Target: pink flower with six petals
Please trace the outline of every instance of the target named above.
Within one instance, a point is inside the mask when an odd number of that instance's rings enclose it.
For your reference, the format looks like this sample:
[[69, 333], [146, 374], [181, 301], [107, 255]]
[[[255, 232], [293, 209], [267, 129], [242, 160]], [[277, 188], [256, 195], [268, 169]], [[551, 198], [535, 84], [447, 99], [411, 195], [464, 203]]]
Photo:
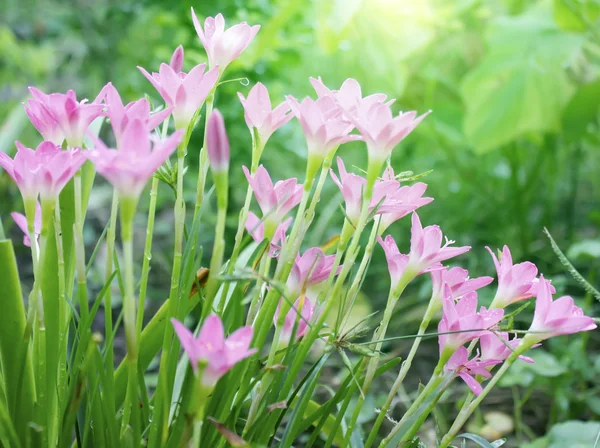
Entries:
[[244, 115], [246, 123], [254, 138], [254, 128], [260, 137], [259, 145], [264, 146], [275, 130], [289, 121], [294, 116], [289, 113], [290, 107], [288, 103], [284, 102], [272, 109], [269, 93], [265, 86], [259, 82], [250, 90], [247, 99], [238, 91], [238, 96], [244, 109]]
[[254, 175], [250, 174], [249, 170], [244, 166], [242, 167], [246, 177], [253, 191], [257, 201], [263, 213], [263, 217], [266, 225], [274, 229], [283, 219], [289, 211], [299, 204], [302, 194], [302, 184], [297, 184], [297, 179], [293, 178], [277, 182], [274, 186], [266, 169], [261, 164]]
[[176, 131], [164, 140], [152, 141], [147, 125], [136, 119], [126, 127], [121, 137], [119, 150], [109, 149], [100, 139], [95, 139], [95, 149], [86, 152], [87, 158], [93, 162], [97, 171], [101, 174], [118, 190], [122, 197], [133, 198], [138, 198], [147, 182], [157, 170], [174, 151], [181, 140], [184, 131]]
[[286, 96], [287, 100], [292, 110], [292, 112], [300, 122], [307, 142], [308, 152], [309, 156], [313, 155], [321, 159], [325, 158], [329, 153], [340, 145], [346, 142], [363, 139], [358, 135], [348, 135], [355, 127], [345, 119], [340, 108], [338, 107], [333, 98], [328, 96], [320, 98], [316, 101], [307, 97], [300, 102], [292, 96]]
[[[293, 307], [287, 313], [281, 330], [279, 342], [279, 347], [282, 348], [289, 344], [295, 326], [297, 325], [296, 330], [295, 339], [298, 340], [305, 334], [314, 312], [314, 307], [312, 303], [307, 297], [303, 295], [296, 300]], [[281, 302], [280, 301], [273, 319], [274, 324], [277, 325], [279, 317]]]
[[40, 133], [44, 139], [61, 146], [65, 138], [69, 147], [80, 147], [83, 143], [84, 136], [90, 124], [98, 117], [102, 115], [104, 107], [99, 103], [101, 99], [101, 94], [90, 104], [87, 100], [77, 101], [75, 92], [71, 89], [65, 94], [59, 93], [47, 94], [34, 87], [29, 87], [32, 97], [25, 106], [26, 113], [34, 126]]
[[221, 72], [234, 60], [237, 59], [253, 40], [260, 28], [260, 25], [249, 26], [245, 21], [235, 25], [225, 30], [225, 21], [222, 14], [218, 14], [214, 17], [206, 17], [204, 24], [204, 29], [200, 24], [193, 8], [191, 8], [193, 24], [203, 46], [208, 56], [209, 64], [211, 68], [218, 67]]
[[[537, 278], [538, 270], [534, 263], [528, 262], [524, 262], [513, 265], [512, 256], [508, 246], [504, 245], [501, 260], [499, 261], [493, 251], [488, 246], [486, 248], [492, 256], [498, 277], [498, 289], [492, 303], [492, 307], [502, 308], [516, 302], [530, 298], [536, 295], [537, 291]], [[551, 286], [552, 293], [555, 293], [555, 289]]]
[[[159, 72], [150, 74], [142, 67], [137, 67], [157, 90], [169, 107], [171, 106], [176, 129], [186, 129], [214, 86], [219, 76], [218, 66], [205, 73], [206, 64], [200, 64], [196, 66], [188, 73], [176, 69], [180, 69], [179, 57], [173, 56], [175, 69], [170, 65], [164, 63], [160, 65]], [[179, 48], [175, 52], [181, 52], [181, 59], [183, 62], [183, 50]]]
[[566, 296], [561, 297], [553, 301], [550, 282], [540, 275], [539, 286], [533, 320], [529, 330], [530, 331], [524, 339], [534, 340], [538, 342], [554, 336], [564, 335], [593, 330], [597, 328], [593, 318], [584, 315], [583, 310], [575, 305], [573, 298]]
[[0, 166], [4, 168], [18, 186], [24, 199], [29, 200], [36, 199], [39, 193], [42, 200], [55, 200], [68, 182], [85, 162], [85, 157], [79, 148], [64, 150], [50, 141], [42, 141], [35, 150], [23, 146], [20, 142], [16, 142], [17, 150], [14, 160], [4, 153], [0, 151]]
[[478, 358], [474, 358], [468, 361], [468, 350], [464, 347], [459, 347], [450, 358], [445, 365], [445, 370], [450, 372], [455, 371], [458, 376], [463, 380], [477, 397], [482, 391], [482, 385], [473, 377], [476, 375], [481, 376], [488, 379], [492, 377], [489, 368], [495, 365], [503, 363], [501, 359], [489, 359], [483, 360]]
[[227, 373], [234, 365], [257, 352], [257, 349], [249, 349], [253, 334], [253, 329], [249, 326], [240, 328], [233, 333], [229, 337], [225, 338], [223, 325], [221, 319], [216, 315], [212, 314], [204, 321], [197, 338], [180, 322], [175, 319], [171, 320], [183, 348], [190, 360], [193, 370], [197, 374], [200, 361], [206, 364], [202, 372], [202, 384], [206, 387], [212, 389], [221, 377]]
[[[287, 291], [289, 296], [294, 297], [300, 296], [306, 294], [312, 298], [316, 299], [319, 291], [318, 285], [325, 281], [329, 276], [333, 267], [335, 255], [326, 256], [321, 248], [315, 247], [305, 251], [303, 255], [297, 254], [296, 259], [289, 276], [287, 280]], [[340, 265], [337, 270], [336, 274], [340, 273], [341, 267]]]

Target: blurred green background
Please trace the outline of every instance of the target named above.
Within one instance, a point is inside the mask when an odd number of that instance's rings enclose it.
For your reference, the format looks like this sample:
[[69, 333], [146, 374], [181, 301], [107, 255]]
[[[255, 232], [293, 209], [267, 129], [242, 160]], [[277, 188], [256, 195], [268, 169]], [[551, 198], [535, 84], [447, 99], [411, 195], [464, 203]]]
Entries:
[[[47, 92], [75, 89], [79, 97], [94, 98], [105, 83], [111, 80], [128, 102], [146, 93], [158, 102], [159, 97], [135, 66], [156, 70], [180, 43], [185, 46], [186, 69], [206, 59], [191, 22], [190, 6], [201, 16], [223, 13], [229, 25], [243, 20], [263, 25], [253, 45], [227, 70], [225, 79], [248, 78], [250, 85], [261, 80], [268, 88], [275, 104], [289, 94], [299, 97], [314, 94], [307, 78], [321, 76], [328, 87], [337, 88], [347, 76], [358, 79], [365, 94], [383, 92], [396, 100], [397, 110], [434, 111], [393, 153], [392, 164], [396, 171], [433, 172], [424, 178], [435, 201], [420, 212], [424, 224], [440, 224], [445, 233], [461, 245], [473, 245], [472, 252], [456, 260], [475, 276], [496, 274], [484, 247], [510, 246], [515, 260], [536, 262], [544, 274], [552, 278], [559, 293], [570, 293], [592, 316], [599, 309], [562, 267], [542, 231], [546, 226], [583, 276], [593, 282], [598, 279], [600, 263], [600, 0], [529, 1], [525, 0], [219, 0], [215, 1], [89, 0], [57, 1], [5, 0], [0, 21], [0, 150], [11, 153], [16, 138], [33, 147], [40, 141], [19, 105], [28, 97], [27, 86], [34, 85]], [[583, 446], [593, 446], [600, 424], [575, 422], [600, 418], [600, 360], [597, 334], [551, 340], [537, 353], [538, 364], [514, 370], [473, 422], [475, 430], [491, 431], [489, 420], [497, 427], [491, 434], [511, 436], [511, 446], [520, 446], [543, 435], [531, 447], [565, 447], [577, 435]], [[246, 186], [240, 165], [250, 165], [250, 137], [236, 93], [250, 90], [245, 82], [234, 81], [221, 86], [215, 102], [226, 118], [232, 149], [229, 231], [232, 241]], [[275, 179], [303, 176], [306, 150], [299, 124], [293, 120], [271, 138], [262, 160]], [[163, 184], [159, 199], [154, 250], [151, 298], [160, 303], [168, 289], [172, 243], [172, 192]], [[305, 246], [320, 245], [340, 231], [340, 194], [332, 182], [326, 185], [317, 216]], [[400, 335], [417, 328], [428, 294], [426, 278], [403, 299], [388, 335]], [[383, 252], [377, 249], [359, 312], [382, 308], [389, 282]], [[86, 239], [91, 251], [107, 220], [111, 188], [98, 180], [86, 225]], [[8, 231], [20, 241], [19, 232], [7, 218], [10, 211], [23, 208], [17, 191], [6, 174], [0, 177], [0, 214]], [[437, 356], [437, 345], [433, 339], [426, 344], [410, 381], [425, 381]], [[442, 431], [465, 393], [460, 386], [441, 403], [434, 422]], [[202, 135], [198, 128], [189, 149], [188, 200], [195, 198], [195, 176]], [[367, 160], [363, 144], [348, 144], [339, 151], [347, 165], [364, 168]], [[207, 209], [201, 238], [207, 254], [211, 246], [213, 213]], [[404, 250], [408, 244], [408, 221], [393, 226], [390, 231]], [[373, 418], [372, 410], [385, 394], [389, 377], [381, 381], [365, 419]], [[404, 353], [407, 343], [387, 347], [392, 353]], [[481, 294], [483, 304], [494, 295], [493, 286]], [[139, 213], [139, 240], [143, 238], [145, 217]], [[28, 250], [17, 244], [26, 267]], [[91, 270], [100, 285], [102, 271]], [[499, 428], [506, 414], [511, 425]], [[490, 417], [490, 409], [504, 414]]]

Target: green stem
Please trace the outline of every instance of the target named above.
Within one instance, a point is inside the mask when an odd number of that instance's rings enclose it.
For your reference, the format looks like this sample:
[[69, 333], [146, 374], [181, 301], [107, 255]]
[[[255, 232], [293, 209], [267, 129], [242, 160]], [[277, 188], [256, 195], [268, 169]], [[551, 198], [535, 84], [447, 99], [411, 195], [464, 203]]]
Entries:
[[387, 329], [396, 305], [405, 288], [415, 276], [406, 271], [397, 285], [394, 285], [390, 290], [383, 318], [380, 325], [373, 335], [372, 341], [378, 341], [375, 346], [374, 350], [375, 354], [369, 361], [365, 378], [362, 388], [362, 392], [359, 397], [349, 424], [348, 425], [344, 443], [349, 443], [352, 434], [365, 399], [365, 395], [369, 389], [376, 372], [380, 357], [379, 355]]
[[425, 333], [430, 322], [435, 312], [434, 298], [432, 297], [419, 328], [417, 336], [414, 341], [407, 357], [403, 362], [398, 376], [393, 385], [370, 433], [364, 448], [369, 448], [373, 443], [377, 435], [378, 430], [386, 417], [387, 413], [411, 366], [414, 358], [420, 345], [422, 338], [421, 336]]
[[[112, 306], [112, 290], [109, 285], [105, 293], [104, 300], [105, 322], [105, 361], [107, 373], [107, 379], [109, 384], [110, 394], [114, 389], [114, 353], [113, 346], [114, 342], [112, 337], [113, 331]], [[111, 211], [107, 233], [106, 242], [106, 248], [107, 254], [105, 268], [105, 282], [108, 282], [113, 270], [113, 257], [115, 249], [116, 231], [118, 213], [119, 199], [118, 191], [114, 188], [111, 206]]]
[[405, 413], [402, 418], [394, 427], [390, 433], [383, 440], [380, 445], [380, 448], [386, 447], [394, 438], [418, 409], [420, 406], [442, 382], [444, 380], [444, 376], [438, 368], [440, 364], [439, 362], [436, 371], [428, 383], [418, 396], [417, 398]]
[[[175, 235], [173, 261], [169, 298], [168, 315], [168, 320], [178, 315], [180, 296], [179, 292], [183, 245], [186, 208], [183, 193], [184, 159], [187, 143], [182, 141], [177, 151], [177, 196], [174, 207], [174, 217]], [[171, 391], [171, 382], [168, 377], [171, 355], [173, 335], [173, 329], [169, 322], [165, 327], [162, 348], [155, 401], [154, 415], [149, 437], [150, 446], [158, 446], [165, 443], [167, 435], [164, 429], [168, 427], [169, 406]], [[179, 350], [177, 345], [174, 350]]]
[[[261, 299], [264, 293], [264, 285], [263, 277], [268, 276], [270, 269], [271, 262], [271, 258], [266, 251], [261, 261], [259, 268], [259, 276], [256, 285], [256, 292], [251, 302], [247, 316], [246, 325], [253, 325], [254, 320], [262, 303]], [[269, 250], [267, 245], [267, 251]]]
[[[340, 328], [343, 328], [349, 316], [356, 299], [365, 272], [370, 262], [373, 252], [378, 233], [378, 226], [376, 223], [372, 229], [361, 263], [350, 288], [347, 295], [343, 299], [338, 310], [335, 327], [335, 334], [339, 334]], [[346, 303], [346, 298], [350, 298], [349, 304]]]
[[[232, 253], [228, 263], [227, 274], [232, 275], [235, 270], [236, 264], [241, 250], [241, 246], [253, 193], [253, 191], [250, 185], [248, 185], [244, 204], [239, 215], [238, 226], [235, 237]], [[252, 153], [253, 159], [251, 169], [251, 174], [254, 175], [258, 167], [260, 156], [254, 154], [262, 153], [262, 149], [257, 146], [257, 138], [252, 138]], [[222, 296], [227, 298], [231, 282], [227, 282], [224, 286]], [[219, 314], [222, 314], [223, 309], [225, 302], [221, 301], [219, 309]]]
[[459, 431], [470, 416], [483, 400], [519, 356], [525, 350], [521, 347], [512, 352], [500, 369], [496, 373], [483, 390], [467, 407], [463, 407], [447, 434], [442, 439], [440, 443], [440, 448], [447, 448], [454, 439]]
[[[224, 236], [226, 223], [228, 200], [228, 173], [224, 171], [222, 172], [215, 172], [214, 176], [217, 193], [218, 206], [214, 245], [211, 258], [209, 279], [205, 288], [205, 305], [203, 311], [203, 318], [207, 317], [212, 311], [213, 305], [219, 286], [219, 275], [222, 267], [225, 244]], [[221, 303], [223, 307], [226, 300], [226, 296], [221, 296]]]
[[147, 288], [150, 269], [150, 264], [152, 257], [152, 246], [156, 207], [159, 182], [158, 177], [153, 177], [150, 193], [150, 200], [148, 213], [144, 251], [144, 257], [142, 267], [140, 283], [140, 289], [138, 301], [137, 331], [139, 339], [142, 331], [146, 296], [147, 296]]
[[75, 217], [74, 232], [76, 256], [76, 266], [78, 289], [78, 293], [80, 304], [80, 321], [86, 321], [89, 313], [87, 291], [85, 264], [85, 250], [83, 236], [82, 192], [81, 175], [81, 169], [74, 175], [74, 185]]
[[214, 101], [214, 89], [206, 99], [205, 124], [203, 146], [200, 152], [199, 168], [197, 188], [197, 194], [194, 215], [194, 222], [196, 221], [204, 199], [204, 193], [209, 164], [208, 155], [206, 147], [207, 127], [210, 116], [212, 112]]

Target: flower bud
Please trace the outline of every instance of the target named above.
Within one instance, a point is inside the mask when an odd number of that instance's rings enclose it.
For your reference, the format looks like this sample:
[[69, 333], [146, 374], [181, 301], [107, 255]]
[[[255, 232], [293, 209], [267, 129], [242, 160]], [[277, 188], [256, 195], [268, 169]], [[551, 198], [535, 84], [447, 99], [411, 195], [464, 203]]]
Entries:
[[228, 170], [229, 165], [230, 151], [228, 138], [226, 132], [223, 118], [220, 112], [216, 108], [210, 116], [207, 128], [207, 134], [206, 138], [208, 154], [212, 169], [216, 172], [220, 172]]

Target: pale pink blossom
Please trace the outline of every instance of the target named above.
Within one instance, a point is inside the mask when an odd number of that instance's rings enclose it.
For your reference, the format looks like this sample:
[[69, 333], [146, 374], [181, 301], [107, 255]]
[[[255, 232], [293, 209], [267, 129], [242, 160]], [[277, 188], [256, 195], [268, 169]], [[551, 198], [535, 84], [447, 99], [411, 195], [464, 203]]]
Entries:
[[504, 310], [499, 309], [493, 310], [487, 310], [482, 307], [481, 311], [477, 312], [478, 301], [476, 292], [471, 292], [463, 295], [456, 303], [452, 295], [449, 285], [444, 285], [443, 308], [443, 316], [438, 326], [440, 354], [447, 350], [452, 353], [461, 346], [470, 341], [478, 338], [489, 330], [494, 328], [502, 319], [504, 315]]
[[292, 96], [287, 96], [287, 101], [291, 108], [292, 112], [300, 122], [307, 142], [308, 154], [323, 158], [340, 145], [346, 142], [363, 139], [358, 135], [349, 135], [354, 127], [350, 122], [345, 119], [341, 110], [337, 105], [332, 97], [327, 96], [314, 100], [308, 97], [305, 98], [300, 102]]
[[394, 118], [390, 105], [384, 103], [376, 102], [372, 104], [366, 104], [357, 109], [355, 113], [348, 112], [346, 115], [350, 118], [353, 124], [366, 142], [369, 156], [369, 163], [375, 163], [379, 164], [389, 157], [394, 147], [409, 134], [413, 131], [420, 122], [427, 116], [429, 112], [417, 117], [417, 113], [413, 111], [401, 113]]
[[[308, 297], [301, 295], [295, 302], [286, 315], [281, 331], [279, 342], [279, 346], [287, 346], [289, 343], [293, 333], [294, 327], [296, 327], [295, 339], [298, 340], [305, 334], [314, 312], [314, 306]], [[280, 301], [273, 319], [274, 324], [277, 325], [279, 317], [282, 301]]]
[[[286, 238], [286, 233], [293, 219], [290, 217], [277, 226], [273, 237], [270, 242], [269, 256], [272, 258], [276, 258], [279, 256], [283, 243]], [[264, 234], [264, 222], [253, 213], [249, 211], [245, 226], [247, 230], [254, 240], [258, 243], [262, 242], [265, 237]]]
[[191, 8], [193, 24], [200, 40], [206, 51], [211, 68], [218, 66], [221, 73], [233, 60], [237, 59], [253, 40], [260, 28], [260, 25], [249, 26], [246, 22], [242, 22], [231, 27], [226, 30], [224, 18], [222, 14], [218, 14], [214, 17], [207, 17], [202, 28], [193, 8]]
[[407, 267], [409, 258], [407, 255], [400, 253], [400, 252], [395, 241], [391, 235], [387, 235], [385, 239], [381, 239], [381, 235], [377, 237], [379, 243], [384, 250], [388, 266], [388, 270], [390, 275], [392, 287], [395, 289], [404, 275]]
[[[492, 306], [502, 308], [516, 302], [530, 298], [537, 294], [537, 278], [538, 270], [534, 263], [528, 262], [524, 262], [513, 265], [512, 255], [506, 244], [503, 249], [501, 260], [499, 261], [493, 251], [489, 247], [485, 247], [490, 253], [493, 259], [496, 269], [498, 278], [498, 288]], [[555, 293], [555, 289], [551, 286], [551, 293]]]
[[57, 145], [61, 145], [65, 139], [70, 147], [80, 147], [83, 143], [84, 136], [90, 124], [98, 117], [102, 115], [104, 107], [99, 103], [101, 99], [100, 95], [91, 103], [87, 103], [87, 100], [77, 101], [76, 94], [72, 89], [65, 94], [59, 93], [46, 94], [33, 86], [29, 88], [33, 98], [27, 101], [25, 108], [27, 114], [34, 127], [39, 131], [43, 138]]
[[[362, 107], [370, 107], [370, 105], [377, 103], [384, 103], [388, 97], [384, 94], [373, 94], [363, 98], [361, 86], [355, 79], [351, 78], [346, 79], [342, 84], [339, 90], [332, 90], [325, 86], [320, 76], [316, 79], [311, 77], [310, 81], [319, 98], [329, 96], [333, 97], [336, 102], [347, 115], [355, 115], [358, 109]], [[386, 104], [392, 104], [395, 100], [391, 100]]]
[[[427, 188], [427, 183], [418, 182], [410, 186], [401, 186], [388, 197], [381, 207], [378, 232], [382, 235], [390, 225], [406, 216], [419, 208], [432, 202], [433, 198], [427, 197], [423, 197]], [[388, 181], [395, 180], [393, 168], [389, 167], [385, 171], [382, 181]]]
[[246, 167], [242, 167], [246, 177], [250, 185], [254, 192], [255, 197], [263, 213], [264, 220], [271, 223], [280, 223], [291, 210], [300, 202], [302, 195], [302, 184], [297, 184], [297, 179], [293, 178], [277, 182], [274, 186], [267, 171], [261, 164], [253, 176]]
[[210, 165], [213, 170], [218, 172], [227, 171], [229, 167], [230, 149], [228, 137], [226, 132], [224, 120], [219, 110], [214, 108], [208, 120], [206, 142]]
[[550, 282], [540, 275], [539, 285], [533, 321], [529, 329], [528, 338], [538, 341], [544, 340], [554, 336], [564, 335], [593, 330], [597, 328], [593, 318], [584, 315], [583, 310], [575, 305], [573, 298], [566, 296], [553, 300]]
[[442, 232], [438, 225], [427, 226], [423, 229], [420, 219], [415, 211], [412, 216], [411, 239], [409, 259], [409, 265], [415, 272], [421, 272], [426, 270], [438, 263], [457, 256], [470, 250], [470, 246], [454, 247], [450, 247], [454, 242], [446, 238], [446, 242], [442, 247]]
[[[26, 216], [20, 213], [16, 212], [12, 212], [11, 216], [24, 235], [23, 240], [23, 244], [28, 247], [32, 246], [31, 245], [31, 238], [29, 232], [28, 226], [28, 222]], [[34, 238], [36, 243], [41, 232], [42, 222], [42, 212], [40, 203], [36, 201], [36, 205], [34, 221]]]
[[[143, 67], [137, 67], [157, 90], [167, 104], [171, 106], [176, 129], [186, 129], [194, 117], [196, 113], [202, 106], [206, 98], [215, 85], [219, 75], [218, 66], [205, 73], [206, 64], [200, 64], [196, 66], [187, 74], [180, 69], [183, 64], [183, 49], [178, 48], [172, 58], [174, 67], [168, 64], [162, 63], [158, 73], [148, 73]], [[181, 65], [178, 59], [181, 58]], [[181, 53], [180, 57], [177, 53]]]
[[441, 306], [444, 288], [444, 285], [449, 286], [454, 299], [459, 298], [468, 293], [475, 291], [488, 285], [493, 281], [493, 277], [485, 276], [471, 279], [467, 270], [459, 267], [454, 267], [441, 270], [431, 271], [432, 287], [432, 296]]
[[[295, 261], [287, 281], [287, 291], [290, 297], [296, 297], [306, 293], [314, 297], [315, 293], [319, 290], [318, 286], [327, 280], [333, 268], [335, 255], [326, 256], [321, 248], [315, 247], [305, 251], [302, 255], [297, 254]], [[337, 270], [336, 274], [340, 272], [341, 266]]]
[[476, 357], [470, 360], [468, 358], [469, 351], [464, 347], [459, 347], [453, 354], [447, 362], [444, 369], [449, 372], [455, 372], [463, 380], [477, 397], [482, 391], [482, 386], [473, 376], [481, 376], [488, 379], [492, 377], [489, 368], [495, 365], [502, 363], [502, 359], [481, 359]]
[[290, 112], [290, 107], [287, 102], [283, 102], [273, 109], [268, 90], [260, 81], [250, 91], [247, 98], [238, 92], [238, 96], [244, 109], [244, 115], [246, 123], [251, 133], [254, 135], [255, 129], [259, 136], [260, 140], [259, 144], [264, 146], [276, 129], [288, 122], [293, 116]]
[[[481, 352], [480, 358], [483, 360], [488, 360], [493, 359], [502, 361], [508, 358], [517, 347], [521, 341], [517, 336], [510, 340], [507, 332], [488, 332], [480, 336], [479, 341]], [[535, 362], [532, 358], [524, 356], [519, 356], [519, 359], [529, 363]]]
[[116, 88], [109, 82], [103, 89], [101, 93], [103, 97], [106, 108], [106, 114], [110, 121], [118, 148], [120, 147], [121, 137], [126, 127], [135, 120], [139, 120], [147, 126], [150, 131], [153, 130], [163, 122], [172, 113], [172, 108], [169, 107], [154, 114], [151, 114], [149, 102], [144, 98], [124, 105]]
[[180, 322], [175, 319], [171, 320], [183, 348], [189, 358], [194, 372], [198, 373], [200, 363], [204, 364], [201, 381], [204, 386], [212, 389], [221, 377], [227, 373], [234, 365], [256, 353], [257, 349], [249, 349], [253, 334], [253, 329], [248, 326], [240, 328], [233, 333], [229, 337], [225, 338], [223, 325], [221, 320], [217, 315], [211, 314], [204, 322], [197, 337]]
[[[360, 176], [347, 172], [342, 159], [338, 157], [337, 160], [339, 175], [339, 179], [335, 174], [333, 170], [330, 170], [331, 177], [342, 193], [346, 204], [345, 211], [347, 217], [353, 225], [356, 225], [360, 217], [363, 197], [363, 192], [366, 187], [366, 179]], [[392, 180], [382, 180], [375, 183], [371, 200], [369, 204], [369, 213], [379, 206], [376, 213], [382, 213], [386, 206], [388, 197], [394, 193], [400, 186], [399, 182]]]
[[27, 200], [36, 199], [39, 193], [42, 200], [55, 200], [68, 182], [85, 162], [85, 157], [79, 148], [65, 150], [49, 141], [44, 141], [34, 150], [23, 146], [20, 142], [16, 142], [17, 152], [13, 160], [6, 154], [0, 151], [0, 166], [4, 168], [18, 186], [24, 199]]
[[97, 171], [107, 179], [119, 192], [123, 197], [136, 198], [140, 195], [145, 185], [155, 172], [174, 151], [181, 140], [183, 134], [181, 130], [175, 132], [164, 140], [152, 140], [147, 125], [136, 119], [127, 126], [122, 134], [119, 149], [110, 149], [99, 139], [95, 138], [95, 149], [86, 152], [87, 158], [93, 162]]

